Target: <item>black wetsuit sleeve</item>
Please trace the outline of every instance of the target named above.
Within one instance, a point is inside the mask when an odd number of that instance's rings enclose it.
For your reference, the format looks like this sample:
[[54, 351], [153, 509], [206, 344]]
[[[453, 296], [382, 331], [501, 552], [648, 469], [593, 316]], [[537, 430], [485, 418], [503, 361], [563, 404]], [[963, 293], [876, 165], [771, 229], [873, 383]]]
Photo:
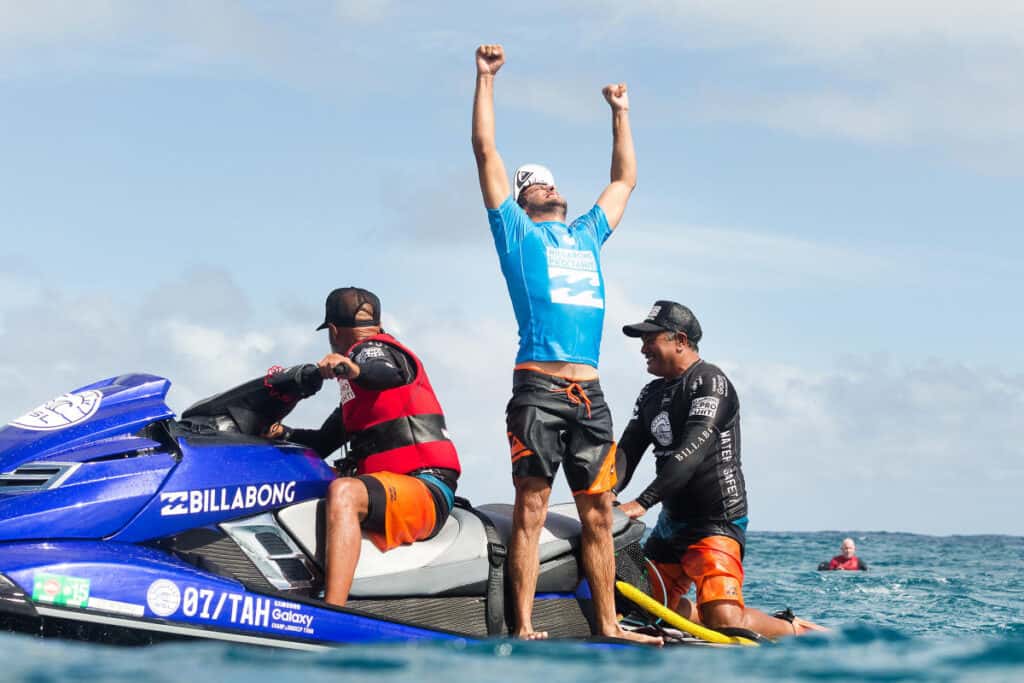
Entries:
[[353, 348], [349, 356], [359, 367], [360, 375], [353, 381], [362, 387], [374, 391], [385, 390], [408, 384], [415, 378], [415, 364], [410, 356], [403, 351], [389, 344], [375, 340], [369, 340]]
[[[360, 367], [360, 375], [352, 381], [367, 389], [378, 391], [409, 384], [415, 377], [415, 363], [409, 355], [394, 346], [375, 340], [369, 340], [354, 347], [348, 356]], [[321, 458], [325, 458], [347, 442], [348, 436], [345, 431], [341, 408], [337, 407], [328, 417], [319, 429], [288, 429], [284, 439], [312, 448]]]
[[326, 458], [332, 453], [343, 445], [348, 440], [345, 433], [340, 406], [330, 414], [319, 429], [289, 429], [285, 435], [286, 440], [312, 448], [322, 458]]
[[[717, 435], [731, 423], [739, 408], [733, 390], [725, 396], [715, 393], [712, 378], [708, 377], [684, 400], [674, 400], [670, 417], [674, 432], [677, 424], [682, 426], [679, 445], [660, 459], [657, 477], [637, 499], [639, 503], [648, 509], [666, 497], [679, 495], [704, 460], [717, 444]], [[723, 384], [726, 379], [721, 375]]]
[[646, 388], [638, 398], [634, 409], [633, 416], [620, 437], [617, 447], [617, 469], [620, 474], [613, 491], [617, 494], [626, 488], [630, 482], [641, 459], [651, 442], [649, 431], [641, 425], [642, 403], [647, 393]]
[[868, 569], [868, 564], [858, 558], [858, 570], [863, 571], [867, 571]]

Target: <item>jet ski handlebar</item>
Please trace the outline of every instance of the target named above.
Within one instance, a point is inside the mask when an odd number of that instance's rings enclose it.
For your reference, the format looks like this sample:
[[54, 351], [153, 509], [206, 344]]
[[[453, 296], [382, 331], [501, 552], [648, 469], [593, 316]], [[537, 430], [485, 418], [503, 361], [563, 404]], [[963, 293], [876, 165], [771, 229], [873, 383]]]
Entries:
[[214, 428], [218, 431], [235, 431], [254, 436], [262, 435], [270, 425], [280, 421], [291, 412], [299, 400], [310, 397], [319, 391], [324, 381], [316, 364], [303, 364], [286, 368], [275, 368], [262, 377], [256, 378], [222, 393], [200, 401], [182, 413], [182, 421]]

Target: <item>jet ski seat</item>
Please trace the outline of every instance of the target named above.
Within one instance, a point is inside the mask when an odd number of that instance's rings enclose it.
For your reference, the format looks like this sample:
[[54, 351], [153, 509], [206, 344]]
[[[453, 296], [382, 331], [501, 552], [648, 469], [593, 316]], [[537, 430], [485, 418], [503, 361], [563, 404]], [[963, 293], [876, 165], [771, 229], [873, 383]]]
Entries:
[[[473, 511], [456, 506], [438, 534], [430, 539], [399, 547], [383, 554], [364, 534], [351, 594], [353, 598], [366, 597], [452, 595], [485, 595], [489, 571], [486, 533], [482, 522]], [[287, 507], [277, 513], [278, 520], [322, 570], [325, 565], [325, 501], [310, 500]], [[540, 563], [572, 553], [577, 546], [581, 528], [574, 503], [551, 505], [540, 541]], [[475, 508], [492, 522], [506, 547], [512, 530], [512, 504], [489, 504]], [[629, 526], [631, 520], [625, 515], [615, 510], [612, 535], [618, 534]]]
[[[539, 553], [539, 559], [541, 563], [568, 553], [577, 547], [582, 529], [575, 502], [550, 505], [544, 528], [541, 533]], [[486, 504], [476, 508], [492, 521], [507, 546], [511, 536], [512, 528], [513, 506], [509, 504]], [[612, 534], [616, 536], [628, 527], [631, 521], [628, 516], [614, 508]]]

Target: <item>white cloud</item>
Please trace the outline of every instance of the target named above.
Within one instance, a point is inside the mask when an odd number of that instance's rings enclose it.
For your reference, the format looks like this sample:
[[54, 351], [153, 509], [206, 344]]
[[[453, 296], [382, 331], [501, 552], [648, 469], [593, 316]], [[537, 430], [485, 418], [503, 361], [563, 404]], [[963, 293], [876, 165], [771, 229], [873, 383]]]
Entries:
[[[544, 27], [531, 33], [493, 9], [488, 15], [526, 55], [550, 36], [574, 32], [576, 52], [561, 53], [581, 64], [570, 70], [535, 61], [524, 64], [529, 81], [508, 73], [498, 93], [516, 106], [584, 125], [604, 115], [597, 83], [587, 86], [588, 55], [606, 45], [616, 48], [635, 35], [643, 35], [642, 52], [655, 54], [655, 66], [626, 63], [626, 80], [638, 80], [650, 95], [644, 105], [668, 122], [686, 118], [759, 125], [797, 135], [838, 137], [863, 143], [919, 147], [940, 152], [992, 172], [1019, 174], [1024, 151], [1024, 11], [1020, 2], [859, 2], [646, 0], [628, 4], [572, 1], [546, 7]], [[0, 75], [79, 72], [137, 73], [226, 71], [275, 80], [337, 96], [340, 84], [346, 101], [381, 91], [381, 71], [388, 71], [387, 89], [401, 91], [418, 85], [424, 74], [407, 63], [431, 64], [439, 84], [458, 78], [458, 96], [469, 82], [453, 64], [468, 68], [475, 27], [462, 3], [425, 12], [387, 0], [280, 6], [238, 1], [159, 3], [88, 0], [69, 4], [46, 0], [29, 3], [0, 0]], [[699, 54], [700, 70], [690, 70], [688, 56]], [[406, 55], [387, 49], [387, 45], [403, 45]], [[657, 105], [658, 92], [673, 93]]]
[[[5, 381], [5, 391], [0, 394], [0, 415], [15, 416], [51, 397], [105, 377], [131, 372], [149, 372], [166, 376], [174, 383], [171, 396], [173, 407], [180, 411], [199, 398], [221, 391], [275, 365], [319, 360], [323, 352], [323, 340], [312, 334], [308, 321], [291, 315], [288, 310], [263, 309], [268, 319], [250, 323], [244, 318], [249, 304], [232, 280], [221, 272], [206, 269], [186, 272], [179, 281], [165, 284], [147, 292], [70, 294], [45, 288], [29, 277], [8, 273], [0, 275], [4, 305], [0, 306], [0, 375]], [[9, 292], [22, 293], [19, 298], [8, 297]]]
[[587, 124], [608, 118], [608, 108], [601, 93], [602, 84], [596, 84], [575, 79], [571, 80], [561, 80], [543, 76], [524, 78], [514, 75], [507, 75], [496, 89], [496, 107], [500, 109], [504, 105], [514, 109], [523, 109], [560, 119], [571, 124]]
[[614, 24], [633, 31], [642, 26], [647, 40], [669, 54], [702, 55], [700, 70], [686, 71], [687, 102], [675, 99], [661, 103], [663, 118], [684, 109], [689, 117], [753, 124], [804, 136], [840, 137], [870, 144], [903, 145], [933, 149], [994, 173], [1021, 174], [1024, 136], [1024, 5], [1014, 1], [962, 2], [913, 0], [906, 2], [815, 2], [803, 0], [778, 0], [771, 2], [701, 2], [697, 0], [649, 0], [633, 3], [625, 14], [619, 3], [605, 3], [590, 30], [602, 35]]
[[392, 0], [335, 0], [334, 4], [335, 12], [340, 19], [357, 23], [376, 23], [392, 15], [396, 10], [396, 3]]
[[[810, 282], [851, 284], [865, 282], [896, 271], [900, 258], [891, 252], [883, 255], [864, 250], [801, 239], [782, 235], [739, 229], [692, 225], [669, 225], [648, 224], [631, 226], [629, 234], [616, 247], [619, 252], [615, 260], [625, 263], [646, 263], [643, 272], [631, 274], [633, 280], [659, 280], [666, 282], [713, 283], [715, 288], [774, 288], [790, 286], [806, 287]], [[658, 259], [648, 258], [657, 253]]]
[[336, 72], [345, 62], [340, 48], [347, 25], [339, 20], [332, 24], [331, 13], [324, 8], [299, 11], [237, 0], [189, 1], [173, 3], [106, 0], [84, 0], [70, 4], [48, 0], [24, 3], [13, 0], [0, 0], [0, 78], [50, 73], [135, 74], [191, 73], [204, 78], [226, 72], [307, 87]]
[[886, 98], [866, 97], [839, 91], [816, 91], [801, 93], [772, 93], [759, 89], [741, 92], [705, 89], [701, 93], [701, 102], [695, 106], [696, 114], [708, 120], [756, 123], [803, 136], [840, 136], [867, 143], [899, 143], [907, 140], [915, 126], [911, 113]]
[[0, 34], [8, 41], [15, 40], [26, 43], [49, 41], [59, 37], [70, 38], [86, 35], [100, 36], [107, 33], [114, 20], [115, 4], [112, 0], [82, 0], [70, 4], [45, 0], [28, 4], [14, 0], [0, 0]]
[[786, 49], [790, 57], [832, 61], [857, 59], [883, 49], [897, 49], [905, 45], [936, 44], [990, 47], [1002, 45], [1021, 47], [1024, 43], [1024, 8], [1013, 0], [984, 0], [967, 4], [950, 0], [908, 0], [898, 3], [875, 0], [830, 2], [824, 3], [811, 0], [774, 0], [770, 2], [753, 3], [731, 0], [710, 3], [697, 0], [641, 0], [632, 4], [632, 14], [650, 14], [687, 34], [687, 42], [719, 47], [745, 47], [770, 44]]
[[1024, 404], [1024, 376], [951, 362], [931, 361], [907, 368], [878, 358], [849, 358], [841, 369], [812, 374], [801, 368], [735, 364], [731, 374], [740, 391], [744, 407], [745, 467], [759, 517], [773, 519], [773, 526], [797, 529], [844, 528], [955, 532], [985, 531], [1020, 534], [1023, 529], [1014, 512], [1016, 495], [1024, 474], [1018, 464], [1024, 428], [1016, 418]]

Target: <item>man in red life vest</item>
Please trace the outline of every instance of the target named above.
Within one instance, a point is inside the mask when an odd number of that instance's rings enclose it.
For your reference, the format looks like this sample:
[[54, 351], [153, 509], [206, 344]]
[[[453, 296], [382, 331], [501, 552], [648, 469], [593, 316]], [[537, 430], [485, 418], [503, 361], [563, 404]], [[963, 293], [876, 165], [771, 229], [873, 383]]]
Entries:
[[856, 549], [854, 541], [850, 538], [845, 538], [840, 547], [840, 554], [834, 557], [829, 561], [821, 563], [818, 568], [820, 571], [841, 570], [855, 570], [866, 571], [868, 568], [866, 563], [856, 556]]
[[414, 353], [380, 328], [380, 300], [369, 291], [353, 287], [332, 290], [326, 301], [326, 315], [320, 329], [328, 329], [331, 352], [318, 363], [324, 378], [338, 380], [342, 402], [318, 430], [291, 429], [276, 423], [266, 435], [308, 445], [324, 458], [345, 443], [349, 443], [348, 464], [354, 466], [356, 476], [344, 476], [332, 482], [327, 495], [326, 602], [339, 606], [346, 604], [360, 553], [362, 530], [366, 530], [374, 544], [383, 551], [434, 536], [444, 524], [452, 508], [460, 466], [456, 450], [448, 436], [444, 416], [421, 361]]

